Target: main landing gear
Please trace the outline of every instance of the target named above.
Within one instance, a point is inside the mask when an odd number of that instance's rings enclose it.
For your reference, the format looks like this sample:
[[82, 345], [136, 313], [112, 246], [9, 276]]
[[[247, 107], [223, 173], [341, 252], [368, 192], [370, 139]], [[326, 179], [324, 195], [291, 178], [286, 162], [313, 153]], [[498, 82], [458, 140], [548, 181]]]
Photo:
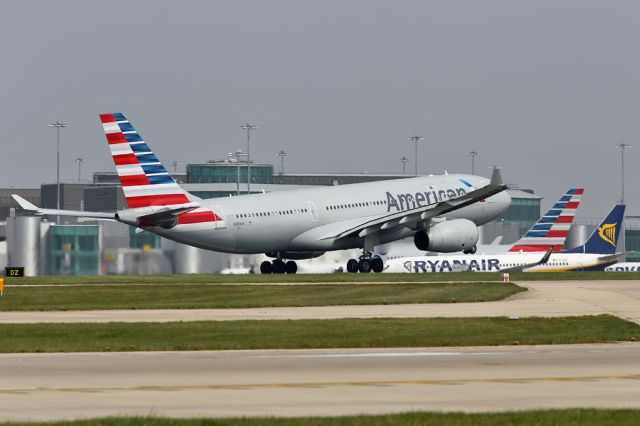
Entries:
[[350, 259], [347, 263], [347, 271], [351, 273], [361, 272], [362, 273], [368, 273], [372, 271], [377, 273], [381, 272], [384, 268], [384, 264], [382, 259], [378, 256], [372, 257], [370, 253], [366, 253], [361, 256], [358, 260], [354, 259]]
[[474, 245], [472, 248], [463, 251], [464, 254], [475, 254], [477, 251], [477, 246]]
[[291, 274], [295, 274], [297, 271], [297, 266], [296, 262], [292, 261], [288, 261], [286, 262], [281, 259], [275, 259], [272, 261], [263, 261], [260, 266], [260, 272], [263, 274], [272, 274], [270, 273], [279, 274], [285, 274], [283, 273]]

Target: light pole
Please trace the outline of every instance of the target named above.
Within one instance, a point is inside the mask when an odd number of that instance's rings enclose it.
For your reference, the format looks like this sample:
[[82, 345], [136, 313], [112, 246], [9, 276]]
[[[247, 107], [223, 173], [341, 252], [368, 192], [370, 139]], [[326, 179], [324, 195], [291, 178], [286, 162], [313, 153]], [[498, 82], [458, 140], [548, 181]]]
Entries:
[[80, 184], [81, 180], [81, 166], [84, 161], [85, 163], [85, 160], [80, 157], [79, 157], [75, 160], [78, 164], [78, 181]]
[[284, 157], [288, 156], [288, 153], [283, 150], [282, 150], [276, 154], [279, 156], [281, 161], [281, 166], [280, 175], [283, 175], [284, 173]]
[[250, 172], [250, 134], [251, 130], [257, 130], [260, 128], [257, 126], [249, 123], [244, 124], [246, 125], [239, 126], [243, 129], [247, 131], [247, 150], [246, 154], [247, 160], [247, 194], [251, 193], [250, 192], [250, 177], [251, 179]]
[[[626, 148], [630, 148], [632, 146], [621, 141], [621, 143], [615, 146], [621, 150], [621, 201], [620, 199], [621, 205], [625, 203], [624, 178], [624, 155]], [[623, 219], [620, 232], [621, 246], [621, 250], [624, 254], [626, 248], [625, 227], [625, 223]], [[626, 259], [623, 257], [622, 262]]]
[[478, 152], [474, 151], [470, 151], [469, 154], [471, 157], [472, 170], [471, 174], [474, 175], [475, 175], [475, 158], [479, 155]]
[[177, 171], [177, 167], [178, 165], [182, 165], [184, 163], [179, 162], [174, 160], [174, 161], [171, 162], [171, 166], [172, 165], [174, 169], [174, 173], [178, 172]]
[[404, 175], [406, 172], [406, 163], [410, 161], [406, 156], [403, 156], [402, 158], [398, 160], [398, 161], [402, 163], [402, 174]]
[[68, 127], [66, 123], [62, 123], [59, 121], [54, 122], [56, 123], [51, 123], [47, 126], [50, 128], [56, 128], [57, 136], [57, 172], [56, 176], [57, 194], [57, 199], [56, 201], [57, 209], [60, 209], [60, 197], [61, 199], [60, 192], [60, 128]]
[[416, 144], [415, 145], [415, 160], [414, 158], [415, 164], [415, 176], [418, 176], [418, 142], [424, 139], [423, 137], [416, 135], [413, 136], [408, 139]]
[[240, 150], [237, 150], [233, 153], [228, 153], [227, 157], [231, 158], [235, 158], [237, 170], [236, 185], [236, 194], [240, 196], [240, 162], [239, 158], [242, 156], [248, 157], [248, 155]]
[[622, 142], [615, 147], [618, 148], [621, 150], [621, 202], [623, 205], [625, 201], [624, 182], [624, 157], [625, 149], [631, 147], [631, 145]]

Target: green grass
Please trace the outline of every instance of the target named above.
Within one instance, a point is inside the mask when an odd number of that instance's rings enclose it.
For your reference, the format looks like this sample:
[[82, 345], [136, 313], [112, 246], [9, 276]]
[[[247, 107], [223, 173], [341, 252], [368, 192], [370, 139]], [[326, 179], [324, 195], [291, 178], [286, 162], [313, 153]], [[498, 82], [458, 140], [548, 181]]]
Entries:
[[174, 322], [164, 323], [124, 323], [0, 324], [0, 352], [76, 352], [121, 351], [276, 349], [327, 348], [416, 347], [494, 345], [591, 343], [640, 340], [640, 326], [612, 316], [611, 315], [557, 318], [526, 318], [515, 320], [504, 318], [421, 318], [375, 319], [299, 320], [267, 320]]
[[637, 425], [640, 414], [640, 410], [574, 409], [564, 410], [544, 410], [472, 414], [454, 413], [417, 412], [371, 416], [317, 417], [295, 418], [237, 418], [215, 419], [175, 419], [152, 417], [120, 417], [46, 423], [4, 423], [5, 426], [45, 425], [52, 426], [132, 426], [144, 425], [149, 426], [326, 426], [389, 426], [393, 425], [414, 426], [428, 425], [447, 426], [499, 426], [522, 425], [553, 426], [559, 425], [568, 426], [614, 426]]
[[[339, 273], [329, 274], [264, 275], [255, 274], [239, 275], [206, 274], [196, 275], [129, 276], [82, 276], [78, 277], [62, 276], [48, 276], [17, 278], [7, 278], [6, 283], [11, 285], [30, 284], [34, 285], [79, 284], [226, 284], [259, 283], [263, 284], [274, 283], [311, 283], [326, 282], [333, 283], [356, 282], [441, 282], [464, 281], [500, 281], [501, 273], [477, 273], [461, 272], [459, 273], [435, 273], [413, 274], [408, 273], [360, 274]], [[510, 273], [511, 281], [548, 280], [640, 280], [640, 272], [621, 273], [617, 272], [551, 272], [547, 273]]]
[[213, 308], [244, 308], [278, 306], [309, 306], [422, 303], [477, 302], [502, 299], [525, 290], [513, 284], [497, 282], [484, 283], [472, 282], [457, 283], [399, 284], [344, 284], [264, 285], [182, 284], [178, 285], [164, 284], [151, 285], [147, 284], [106, 285], [94, 284], [66, 286], [23, 287], [19, 286], [7, 288], [4, 295], [0, 300], [0, 311], [56, 310], [123, 309]]

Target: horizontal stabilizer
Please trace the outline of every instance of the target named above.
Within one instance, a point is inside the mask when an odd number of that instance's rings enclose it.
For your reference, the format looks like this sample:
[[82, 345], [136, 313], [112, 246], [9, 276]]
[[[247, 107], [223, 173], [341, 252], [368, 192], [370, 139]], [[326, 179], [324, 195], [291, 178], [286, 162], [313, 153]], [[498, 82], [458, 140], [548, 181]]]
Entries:
[[80, 211], [56, 209], [44, 209], [37, 206], [16, 194], [11, 194], [14, 199], [24, 210], [32, 212], [37, 215], [63, 216], [82, 217], [86, 218], [107, 219], [115, 220], [115, 213], [103, 212]]

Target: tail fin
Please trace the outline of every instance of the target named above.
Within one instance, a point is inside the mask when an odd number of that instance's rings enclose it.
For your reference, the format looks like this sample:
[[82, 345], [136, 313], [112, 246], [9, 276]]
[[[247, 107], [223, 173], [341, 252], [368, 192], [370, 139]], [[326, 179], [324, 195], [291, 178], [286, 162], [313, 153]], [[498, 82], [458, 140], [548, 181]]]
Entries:
[[563, 249], [565, 240], [568, 234], [569, 229], [575, 217], [576, 211], [579, 207], [584, 190], [583, 188], [575, 188], [567, 191], [549, 211], [536, 222], [527, 232], [527, 233], [510, 248], [508, 252], [544, 252], [551, 248], [553, 252], [557, 252]]
[[123, 190], [129, 208], [153, 206], [176, 205], [190, 202], [194, 198], [180, 187], [127, 119], [122, 113], [112, 113], [108, 114], [99, 114]]
[[563, 251], [567, 253], [582, 253], [605, 254], [613, 254], [616, 252], [617, 242], [621, 231], [625, 208], [625, 204], [619, 204], [614, 207], [596, 229], [584, 245], [568, 250]]

